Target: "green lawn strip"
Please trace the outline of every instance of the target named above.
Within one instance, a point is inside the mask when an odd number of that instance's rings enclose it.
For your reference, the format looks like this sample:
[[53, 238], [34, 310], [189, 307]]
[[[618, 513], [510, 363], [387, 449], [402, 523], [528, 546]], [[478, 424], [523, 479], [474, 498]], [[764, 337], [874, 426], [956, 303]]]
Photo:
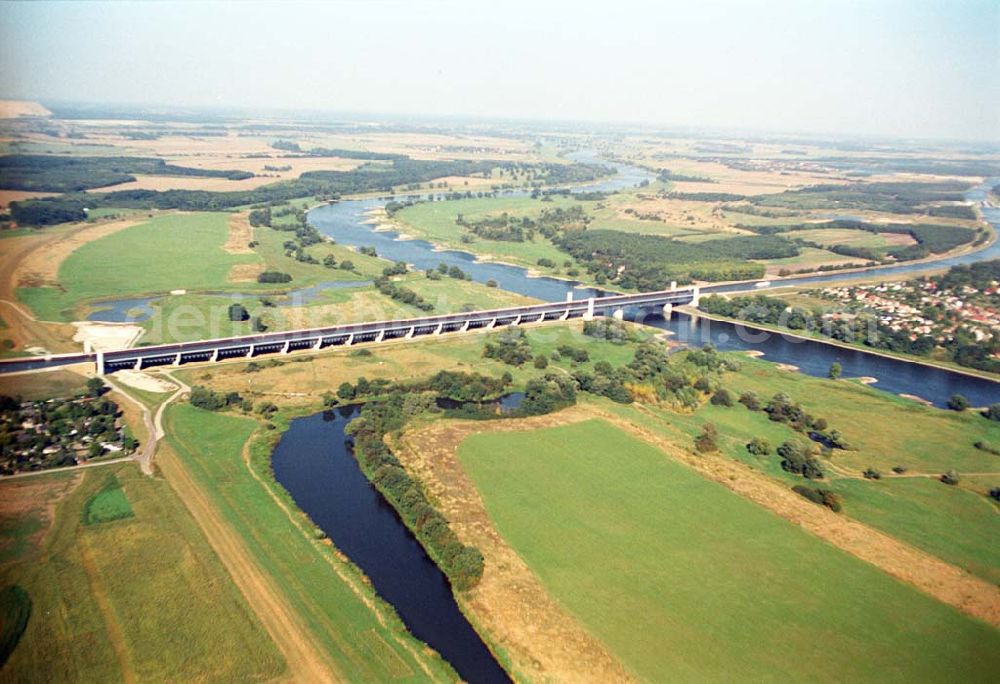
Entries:
[[[423, 680], [426, 676], [409, 651], [397, 642], [397, 637], [407, 641], [419, 651], [424, 645], [410, 636], [389, 607], [378, 602], [389, 626], [383, 627], [372, 612], [336, 572], [331, 564], [331, 559], [360, 583], [360, 576], [352, 565], [334, 559], [329, 548], [319, 541], [305, 538], [301, 527], [291, 520], [247, 469], [241, 454], [243, 445], [257, 427], [252, 419], [209, 413], [185, 404], [169, 406], [166, 415], [167, 439], [191, 473], [264, 569], [273, 577], [288, 600], [350, 680], [384, 681], [397, 676], [404, 681]], [[268, 479], [271, 440], [261, 439], [254, 442], [252, 454], [255, 471]], [[424, 660], [441, 680], [451, 679], [450, 668], [439, 658], [427, 656]], [[373, 643], [390, 650], [394, 657], [373, 657]], [[294, 506], [289, 497], [275, 484], [271, 484], [286, 502]]]
[[649, 680], [816, 679], [824, 680], [937, 681], [988, 681], [1000, 663], [1000, 632], [931, 599], [700, 476], [601, 420], [529, 432], [475, 435], [461, 444], [460, 455], [498, 528], [556, 597], [641, 678]]
[[[1000, 584], [1000, 518], [994, 504], [980, 494], [958, 487], [945, 485], [936, 479], [920, 478], [888, 478], [880, 481], [837, 479], [829, 487], [843, 496], [845, 514], [958, 566], [995, 584]], [[1000, 475], [993, 480], [1000, 484]]]
[[[27, 549], [16, 560], [0, 565], [0, 584], [17, 583], [29, 592], [34, 603], [33, 615], [21, 643], [2, 672], [9, 681], [121, 681], [122, 675], [106, 625], [109, 619], [118, 625], [129, 666], [139, 680], [193, 679], [238, 680], [278, 678], [285, 670], [284, 661], [188, 513], [166, 482], [142, 476], [133, 465], [115, 465], [87, 471], [81, 484], [57, 507], [54, 525], [41, 550]], [[106, 487], [109, 473], [117, 478], [128, 493], [135, 515], [110, 525], [83, 525], [86, 504]], [[103, 615], [94, 593], [96, 585], [109, 607], [110, 615]]]
[[91, 525], [134, 517], [134, 512], [117, 477], [112, 474], [107, 477], [104, 486], [89, 499], [84, 506], [83, 521], [85, 525]]
[[832, 381], [795, 372], [782, 371], [766, 361], [746, 359], [741, 372], [727, 377], [726, 386], [737, 395], [744, 390], [754, 390], [765, 402], [778, 392], [784, 392], [814, 415], [826, 419], [831, 427], [841, 431], [852, 449], [846, 451], [835, 450], [833, 458], [844, 467], [860, 473], [870, 466], [885, 472], [898, 464], [919, 472], [942, 473], [952, 469], [971, 472], [992, 472], [998, 470], [998, 457], [977, 449], [973, 445], [977, 440], [1000, 445], [1000, 423], [987, 420], [973, 411], [958, 413], [927, 406], [847, 380]]

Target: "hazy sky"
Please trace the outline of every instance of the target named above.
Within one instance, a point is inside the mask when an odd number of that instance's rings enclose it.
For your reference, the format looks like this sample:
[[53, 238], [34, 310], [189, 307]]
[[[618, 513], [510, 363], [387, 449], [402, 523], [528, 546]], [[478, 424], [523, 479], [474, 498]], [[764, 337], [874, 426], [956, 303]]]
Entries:
[[0, 3], [0, 92], [4, 97], [137, 104], [209, 105], [506, 118], [612, 121], [757, 130], [1000, 140], [1000, 0], [889, 1], [639, 2], [620, 0], [561, 2], [378, 1], [295, 3]]

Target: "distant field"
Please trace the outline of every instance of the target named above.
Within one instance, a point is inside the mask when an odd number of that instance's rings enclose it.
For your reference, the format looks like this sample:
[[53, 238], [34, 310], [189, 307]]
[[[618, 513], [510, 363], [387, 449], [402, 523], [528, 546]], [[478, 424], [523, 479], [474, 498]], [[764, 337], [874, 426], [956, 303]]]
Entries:
[[867, 248], [878, 250], [886, 248], [916, 244], [916, 242], [910, 235], [889, 233], [874, 233], [867, 231], [851, 229], [817, 229], [813, 230], [800, 230], [790, 233], [789, 237], [804, 239], [827, 246], [834, 245], [841, 245]]
[[[0, 584], [17, 583], [29, 592], [34, 610], [23, 638], [0, 676], [5, 681], [99, 681], [184, 679], [255, 680], [279, 677], [285, 670], [283, 659], [250, 610], [184, 506], [165, 481], [142, 476], [134, 465], [111, 465], [72, 474], [56, 473], [0, 483]], [[100, 510], [121, 514], [124, 505], [134, 512], [133, 518], [85, 520], [86, 506], [97, 497]], [[114, 502], [101, 497], [110, 475], [120, 482]]]
[[222, 213], [198, 213], [157, 216], [146, 222], [83, 245], [65, 259], [57, 275], [64, 291], [53, 288], [19, 288], [18, 294], [40, 317], [50, 320], [62, 320], [75, 305], [88, 300], [150, 293], [164, 293], [174, 289], [205, 289], [225, 287], [230, 269], [236, 264], [251, 263], [259, 258], [253, 255], [230, 255], [222, 249], [228, 233], [227, 215]]
[[640, 678], [650, 680], [813, 679], [839, 681], [877, 678], [884, 681], [989, 680], [1000, 663], [1000, 634], [894, 580], [681, 466], [656, 450], [599, 420], [521, 433], [483, 434], [470, 437], [460, 448], [460, 459], [474, 480], [499, 530], [552, 592]]
[[85, 390], [86, 378], [79, 374], [65, 370], [55, 370], [50, 372], [21, 375], [0, 375], [0, 394], [11, 396], [20, 396], [26, 400], [43, 399], [59, 396], [69, 396]]
[[467, 220], [472, 221], [490, 216], [498, 216], [505, 212], [513, 216], [538, 216], [544, 209], [565, 208], [587, 203], [556, 196], [551, 203], [527, 197], [502, 197], [495, 198], [468, 199], [437, 202], [424, 202], [402, 210], [394, 217], [404, 224], [402, 229], [405, 233], [453, 248], [492, 256], [497, 259], [537, 269], [538, 258], [548, 258], [560, 265], [570, 257], [539, 235], [532, 241], [518, 242], [486, 240], [477, 237], [473, 243], [463, 243], [460, 238], [466, 232], [454, 222], [460, 214]]

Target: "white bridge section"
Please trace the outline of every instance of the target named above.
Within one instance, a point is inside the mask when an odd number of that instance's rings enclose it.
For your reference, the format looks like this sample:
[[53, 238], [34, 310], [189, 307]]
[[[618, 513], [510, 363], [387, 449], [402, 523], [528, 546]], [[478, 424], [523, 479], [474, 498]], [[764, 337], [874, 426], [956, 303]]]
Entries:
[[267, 354], [285, 354], [301, 350], [317, 351], [329, 347], [382, 342], [488, 329], [505, 326], [582, 318], [589, 321], [599, 314], [622, 318], [626, 307], [662, 308], [664, 314], [669, 316], [675, 304], [697, 304], [700, 292], [697, 286], [689, 288], [673, 288], [664, 291], [573, 300], [569, 294], [567, 301], [500, 309], [449, 314], [408, 319], [350, 324], [320, 328], [257, 334], [248, 336], [142, 347], [114, 351], [56, 355], [25, 361], [0, 363], [0, 372], [12, 372], [85, 362], [95, 362], [98, 375], [125, 369], [138, 369], [160, 365], [178, 365], [195, 362], [215, 362], [236, 358], [250, 358]]

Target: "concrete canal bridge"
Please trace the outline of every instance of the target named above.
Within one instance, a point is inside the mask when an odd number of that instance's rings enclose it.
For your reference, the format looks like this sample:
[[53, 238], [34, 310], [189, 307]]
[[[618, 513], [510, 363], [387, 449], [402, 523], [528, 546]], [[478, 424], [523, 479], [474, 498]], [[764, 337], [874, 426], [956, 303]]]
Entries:
[[669, 317], [675, 304], [697, 304], [701, 290], [697, 286], [688, 288], [673, 287], [669, 290], [626, 295], [615, 295], [574, 300], [571, 293], [566, 301], [491, 310], [458, 313], [407, 319], [348, 324], [319, 328], [256, 334], [247, 336], [141, 347], [103, 352], [87, 352], [0, 361], [0, 373], [33, 370], [87, 362], [95, 363], [98, 375], [102, 375], [125, 369], [140, 369], [160, 365], [179, 365], [196, 362], [214, 362], [236, 358], [251, 358], [263, 355], [368, 343], [373, 343], [495, 328], [503, 326], [582, 318], [588, 321], [599, 314], [622, 318], [626, 307], [659, 308]]

